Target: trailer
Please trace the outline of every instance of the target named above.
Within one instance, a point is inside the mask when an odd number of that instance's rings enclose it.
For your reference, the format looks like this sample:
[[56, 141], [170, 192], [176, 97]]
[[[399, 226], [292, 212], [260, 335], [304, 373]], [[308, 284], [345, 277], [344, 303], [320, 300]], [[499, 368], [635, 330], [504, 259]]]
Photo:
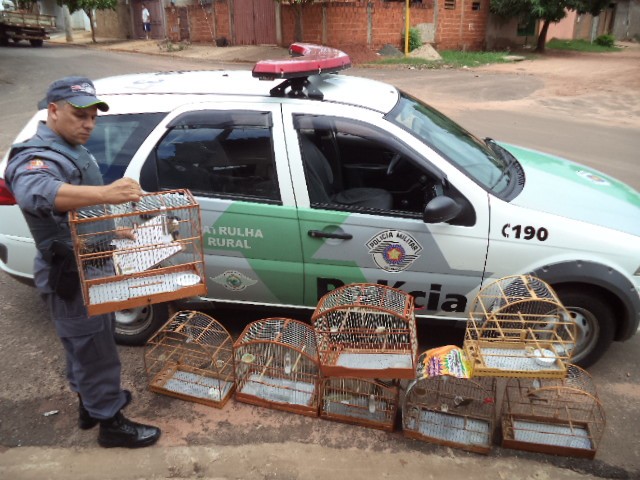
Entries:
[[43, 45], [43, 41], [50, 38], [48, 35], [56, 29], [55, 16], [28, 12], [19, 10], [13, 11], [0, 11], [0, 45], [7, 45], [10, 40], [17, 42], [24, 40], [28, 40], [32, 46], [39, 47]]

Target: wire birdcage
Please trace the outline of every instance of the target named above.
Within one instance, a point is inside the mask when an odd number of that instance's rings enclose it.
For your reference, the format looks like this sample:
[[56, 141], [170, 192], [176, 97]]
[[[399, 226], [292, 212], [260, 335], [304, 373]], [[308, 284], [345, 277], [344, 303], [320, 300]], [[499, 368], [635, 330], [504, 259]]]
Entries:
[[316, 332], [322, 374], [327, 377], [350, 377], [392, 379], [414, 378], [415, 360], [417, 353], [417, 341], [413, 297], [404, 292], [387, 286], [374, 284], [350, 284], [333, 290], [321, 298], [312, 317], [312, 321]]
[[299, 321], [285, 318], [269, 318], [249, 323], [234, 344], [234, 352], [237, 388], [235, 398], [246, 403], [312, 416], [318, 416], [319, 369], [315, 333], [310, 326]]
[[175, 314], [146, 344], [144, 359], [150, 390], [178, 398], [221, 408], [228, 401], [235, 387], [233, 359], [233, 341], [226, 329], [217, 321], [205, 314], [194, 311], [182, 311]]
[[378, 380], [347, 377], [332, 377], [322, 379], [322, 396], [320, 404], [320, 414], [322, 418], [389, 431], [393, 431], [398, 408], [399, 389], [391, 383]]
[[470, 372], [464, 353], [459, 347], [446, 346], [432, 349], [421, 354], [416, 371], [416, 378], [407, 388], [402, 409], [403, 425], [403, 433], [407, 437], [484, 454], [489, 452], [492, 444], [496, 414], [496, 379], [491, 377], [469, 378]]
[[200, 213], [199, 206], [188, 190], [175, 190], [144, 194], [139, 202], [129, 202], [118, 205], [97, 205], [70, 212], [70, 226], [81, 283], [83, 298], [89, 314], [95, 315], [193, 296], [206, 294]]
[[594, 384], [587, 372], [574, 365], [569, 365], [567, 377], [562, 379], [529, 378], [509, 379], [506, 385], [502, 408], [502, 447], [558, 455], [588, 458], [594, 458], [605, 428], [606, 422], [605, 412], [598, 398]]
[[576, 342], [576, 326], [568, 312], [549, 285], [534, 276], [518, 275], [503, 278], [481, 289], [471, 306], [464, 341], [465, 352], [472, 363], [473, 376], [538, 377], [563, 378]]

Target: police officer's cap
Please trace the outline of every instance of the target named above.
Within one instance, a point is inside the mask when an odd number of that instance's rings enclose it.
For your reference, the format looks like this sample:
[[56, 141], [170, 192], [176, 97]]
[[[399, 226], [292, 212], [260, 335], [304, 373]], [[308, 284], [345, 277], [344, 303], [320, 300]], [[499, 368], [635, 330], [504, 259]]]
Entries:
[[105, 102], [97, 98], [94, 85], [91, 80], [85, 77], [77, 76], [70, 76], [55, 81], [50, 85], [45, 98], [38, 103], [38, 108], [42, 109], [46, 108], [50, 103], [65, 100], [74, 107], [81, 108], [85, 108], [96, 105], [100, 111], [108, 111], [109, 107]]

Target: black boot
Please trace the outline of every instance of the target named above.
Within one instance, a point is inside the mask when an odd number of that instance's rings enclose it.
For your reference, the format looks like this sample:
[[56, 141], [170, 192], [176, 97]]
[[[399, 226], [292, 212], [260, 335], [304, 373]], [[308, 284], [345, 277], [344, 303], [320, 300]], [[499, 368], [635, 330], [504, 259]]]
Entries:
[[[83, 430], [87, 430], [92, 428], [96, 426], [99, 422], [99, 420], [92, 418], [89, 413], [84, 406], [81, 398], [78, 393], [79, 405], [79, 411], [78, 424], [79, 428]], [[130, 403], [132, 399], [132, 393], [128, 390], [123, 390], [126, 398], [125, 403], [122, 408], [124, 408]]]
[[159, 439], [161, 432], [159, 428], [152, 426], [140, 424], [129, 420], [123, 416], [119, 411], [112, 419], [100, 421], [100, 429], [98, 439], [100, 446], [107, 448], [115, 447], [134, 448], [146, 447], [154, 444]]

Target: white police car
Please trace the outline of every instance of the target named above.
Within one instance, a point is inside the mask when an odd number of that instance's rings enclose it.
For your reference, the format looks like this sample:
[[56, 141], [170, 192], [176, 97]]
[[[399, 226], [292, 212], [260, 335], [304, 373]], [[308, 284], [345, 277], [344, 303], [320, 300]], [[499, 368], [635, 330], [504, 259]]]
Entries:
[[[201, 206], [209, 294], [205, 301], [312, 308], [327, 290], [352, 282], [380, 283], [406, 290], [414, 296], [419, 316], [464, 322], [471, 302], [482, 285], [511, 274], [530, 273], [550, 283], [576, 319], [580, 334], [574, 360], [585, 366], [594, 363], [615, 340], [627, 340], [637, 331], [640, 315], [640, 193], [601, 172], [559, 158], [487, 139], [479, 140], [431, 107], [385, 83], [328, 73], [347, 67], [350, 59], [340, 51], [307, 45], [293, 45], [291, 50], [304, 56], [288, 60], [259, 62], [252, 72], [202, 71], [128, 75], [96, 81], [97, 91], [112, 108], [100, 117], [88, 147], [97, 158], [107, 183], [124, 175], [138, 179], [146, 192], [186, 187], [196, 195]], [[35, 249], [28, 230], [6, 187], [0, 182], [0, 266], [13, 277], [30, 278]], [[166, 304], [117, 313], [119, 342], [134, 344], [143, 343], [167, 318]], [[40, 111], [16, 138], [18, 142], [30, 137], [46, 112]]]

